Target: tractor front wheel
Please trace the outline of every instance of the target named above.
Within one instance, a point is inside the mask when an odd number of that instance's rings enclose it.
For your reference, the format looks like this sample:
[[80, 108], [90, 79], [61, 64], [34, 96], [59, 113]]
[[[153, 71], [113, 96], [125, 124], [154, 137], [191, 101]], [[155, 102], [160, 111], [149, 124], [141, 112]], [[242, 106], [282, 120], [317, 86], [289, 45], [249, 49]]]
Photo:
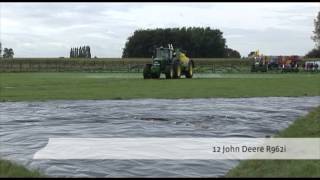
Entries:
[[143, 75], [144, 79], [148, 79], [152, 78], [151, 73], [151, 66], [153, 65], [149, 64], [146, 64], [144, 67], [143, 71]]
[[193, 66], [191, 62], [188, 63], [188, 68], [186, 74], [186, 78], [192, 78], [193, 76]]
[[165, 71], [165, 75], [166, 79], [172, 79], [174, 74], [173, 67], [172, 65], [167, 65]]
[[174, 68], [173, 78], [178, 79], [181, 77], [181, 66], [179, 62], [177, 62], [175, 63], [173, 68]]

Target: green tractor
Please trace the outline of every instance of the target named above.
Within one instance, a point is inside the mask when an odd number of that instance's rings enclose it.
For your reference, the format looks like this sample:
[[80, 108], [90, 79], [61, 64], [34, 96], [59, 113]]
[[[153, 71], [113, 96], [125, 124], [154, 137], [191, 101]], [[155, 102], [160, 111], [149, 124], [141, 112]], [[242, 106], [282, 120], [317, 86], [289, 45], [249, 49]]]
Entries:
[[254, 51], [250, 53], [249, 58], [252, 59], [251, 72], [257, 72], [261, 71], [262, 72], [266, 72], [268, 71], [268, 67], [269, 59], [267, 58], [268, 57], [261, 54], [260, 56], [259, 50], [256, 51]]
[[257, 58], [253, 60], [253, 63], [251, 67], [251, 72], [259, 72], [259, 71], [263, 72], [267, 72], [268, 70], [268, 62], [266, 58], [267, 57], [260, 57], [262, 58]]
[[162, 72], [163, 73], [165, 74], [166, 79], [178, 79], [183, 75], [187, 76], [185, 77], [188, 78], [193, 78], [194, 61], [188, 57], [178, 49], [174, 50], [172, 44], [168, 44], [168, 48], [159, 47], [161, 48], [156, 48], [155, 53], [155, 54], [152, 58], [152, 63], [150, 64], [146, 64], [143, 71], [143, 75], [144, 79], [159, 79]]

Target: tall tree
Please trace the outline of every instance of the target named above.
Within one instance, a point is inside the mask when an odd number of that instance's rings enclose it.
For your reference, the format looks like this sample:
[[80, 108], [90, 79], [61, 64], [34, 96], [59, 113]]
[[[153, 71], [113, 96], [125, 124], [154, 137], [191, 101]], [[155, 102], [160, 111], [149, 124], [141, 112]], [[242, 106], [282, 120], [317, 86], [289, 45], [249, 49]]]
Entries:
[[79, 46], [79, 56], [77, 57], [81, 58], [82, 56], [82, 48], [83, 47]]
[[81, 57], [84, 58], [85, 58], [86, 52], [85, 51], [85, 47], [83, 46], [80, 48], [82, 49], [82, 53]]
[[14, 54], [14, 52], [12, 48], [4, 48], [4, 51], [3, 58], [13, 58]]
[[73, 48], [71, 48], [70, 51], [70, 58], [73, 58]]
[[320, 11], [319, 11], [316, 18], [314, 20], [314, 24], [315, 28], [313, 32], [314, 35], [311, 37], [312, 39], [315, 43], [315, 48], [310, 51], [306, 54], [306, 57], [311, 58], [320, 58]]
[[81, 49], [81, 57], [84, 58], [85, 57], [85, 53], [86, 53], [84, 49], [84, 46], [82, 46]]
[[75, 49], [75, 57], [78, 58], [79, 56], [79, 51], [77, 47]]
[[314, 18], [314, 27], [315, 25], [314, 29], [315, 28], [313, 32], [315, 34], [312, 36], [312, 40], [316, 43], [316, 48], [319, 49], [320, 47], [320, 11], [319, 11], [317, 16], [315, 20]]
[[228, 58], [241, 58], [241, 56], [239, 52], [230, 48], [226, 48], [226, 52], [225, 50], [226, 54], [225, 57]]
[[248, 57], [250, 57], [254, 55], [255, 53], [255, 51], [251, 51], [248, 55]]
[[83, 48], [83, 58], [86, 58], [87, 57], [87, 53], [86, 48], [85, 46], [81, 47]]
[[2, 43], [0, 41], [0, 58], [2, 58]]
[[91, 58], [90, 46], [86, 46], [86, 58]]
[[320, 58], [320, 50], [318, 47], [317, 49], [315, 48], [313, 49], [306, 54], [306, 57], [309, 58]]

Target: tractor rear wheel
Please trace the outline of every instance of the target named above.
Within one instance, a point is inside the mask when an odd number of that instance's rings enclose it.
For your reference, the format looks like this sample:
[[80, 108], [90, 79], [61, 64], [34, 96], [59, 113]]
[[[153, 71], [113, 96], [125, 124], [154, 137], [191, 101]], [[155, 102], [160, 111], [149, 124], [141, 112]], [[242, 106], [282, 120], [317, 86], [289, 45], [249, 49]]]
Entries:
[[174, 71], [173, 76], [174, 79], [179, 79], [181, 76], [181, 66], [179, 62], [175, 62], [173, 67]]
[[173, 77], [174, 72], [173, 71], [173, 66], [171, 65], [167, 65], [165, 69], [165, 75], [166, 79], [172, 79]]
[[151, 73], [151, 66], [153, 65], [149, 64], [146, 64], [144, 67], [143, 71], [143, 75], [144, 79], [148, 79], [152, 78]]
[[192, 78], [193, 76], [193, 66], [191, 62], [191, 60], [188, 64], [188, 68], [186, 74], [186, 78]]

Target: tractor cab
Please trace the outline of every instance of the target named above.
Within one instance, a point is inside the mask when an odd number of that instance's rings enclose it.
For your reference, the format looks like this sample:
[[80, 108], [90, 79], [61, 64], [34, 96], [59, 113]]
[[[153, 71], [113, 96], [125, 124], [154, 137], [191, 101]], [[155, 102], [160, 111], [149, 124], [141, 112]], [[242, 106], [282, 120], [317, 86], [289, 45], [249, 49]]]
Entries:
[[169, 48], [165, 48], [161, 47], [160, 48], [156, 48], [153, 60], [154, 62], [157, 61], [159, 63], [163, 62], [163, 61], [167, 63], [170, 63], [171, 59], [172, 61], [173, 56], [174, 52], [173, 54], [173, 49]]
[[153, 68], [158, 68], [156, 67], [164, 68], [167, 63], [171, 63], [172, 57], [173, 54], [171, 49], [167, 48], [159, 47], [161, 48], [156, 48], [154, 55], [153, 61], [152, 66], [153, 64]]
[[171, 59], [172, 57], [172, 50], [168, 48], [159, 47], [161, 48], [156, 48], [155, 55], [155, 59]]

